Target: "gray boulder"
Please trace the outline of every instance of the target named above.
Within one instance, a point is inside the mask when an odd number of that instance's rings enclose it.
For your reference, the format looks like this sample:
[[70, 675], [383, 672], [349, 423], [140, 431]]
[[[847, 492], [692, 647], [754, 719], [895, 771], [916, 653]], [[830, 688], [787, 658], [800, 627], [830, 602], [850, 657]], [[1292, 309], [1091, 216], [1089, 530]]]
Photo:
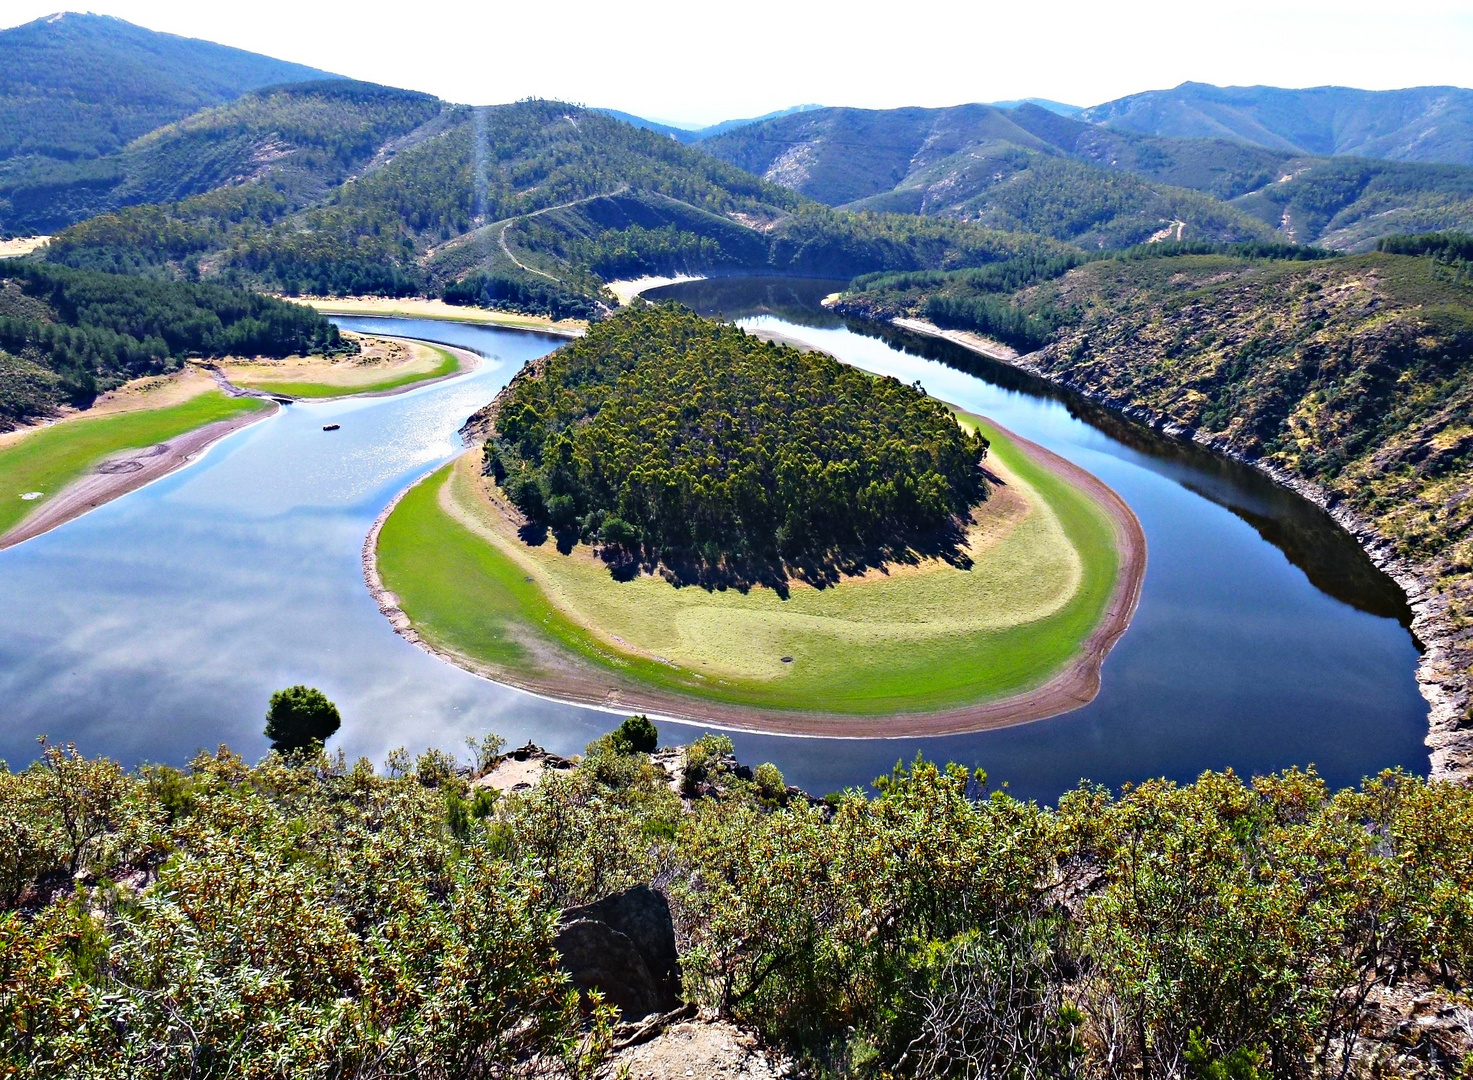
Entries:
[[644, 884], [589, 904], [564, 910], [555, 944], [561, 956], [561, 964], [582, 994], [598, 988], [628, 1021], [672, 1010], [679, 1005], [680, 980], [673, 925], [666, 896]]

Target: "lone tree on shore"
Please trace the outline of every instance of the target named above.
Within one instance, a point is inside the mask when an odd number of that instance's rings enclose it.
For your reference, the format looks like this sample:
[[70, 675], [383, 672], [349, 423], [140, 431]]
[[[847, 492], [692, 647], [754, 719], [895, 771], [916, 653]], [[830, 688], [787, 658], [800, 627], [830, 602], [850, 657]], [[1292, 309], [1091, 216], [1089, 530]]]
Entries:
[[645, 715], [641, 714], [626, 719], [613, 734], [613, 744], [620, 754], [650, 753], [658, 748], [659, 737], [656, 725]]
[[299, 684], [276, 692], [271, 696], [266, 718], [265, 735], [272, 740], [272, 749], [284, 753], [299, 751], [320, 746], [340, 728], [341, 720], [338, 709], [320, 690]]

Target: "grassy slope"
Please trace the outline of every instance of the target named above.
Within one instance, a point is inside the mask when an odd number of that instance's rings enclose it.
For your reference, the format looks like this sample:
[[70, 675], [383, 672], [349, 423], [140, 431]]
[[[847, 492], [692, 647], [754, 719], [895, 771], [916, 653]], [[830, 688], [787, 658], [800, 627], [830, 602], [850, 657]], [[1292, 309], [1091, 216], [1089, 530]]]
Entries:
[[[537, 655], [548, 646], [575, 656], [591, 666], [653, 687], [751, 707], [873, 715], [892, 712], [938, 710], [1000, 697], [1036, 686], [1071, 659], [1102, 616], [1119, 566], [1111, 525], [1102, 510], [1075, 488], [1028, 460], [1005, 438], [984, 424], [994, 455], [1040, 495], [1079, 557], [1080, 587], [1050, 616], [999, 629], [996, 610], [978, 613], [977, 628], [945, 635], [919, 636], [912, 627], [894, 634], [835, 632], [772, 597], [686, 591], [675, 604], [707, 609], [696, 616], [714, 620], [744, 609], [781, 609], [762, 613], [768, 639], [749, 648], [765, 654], [794, 647], [797, 660], [780, 679], [730, 676], [723, 680], [702, 678], [688, 669], [615, 652], [564, 614], [519, 563], [448, 515], [439, 503], [440, 489], [451, 477], [444, 469], [407, 493], [382, 530], [377, 551], [383, 580], [427, 640], [468, 657], [530, 677], [548, 676]], [[809, 605], [843, 608], [849, 595], [875, 587], [867, 584], [816, 595]], [[906, 578], [887, 583], [896, 613], [906, 614]], [[749, 655], [748, 666], [760, 670], [761, 660]], [[924, 575], [909, 579], [923, 589]]]
[[21, 494], [40, 490], [46, 496], [54, 495], [103, 457], [117, 452], [149, 446], [210, 423], [264, 408], [266, 403], [256, 398], [230, 398], [218, 391], [210, 391], [173, 406], [95, 417], [82, 417], [41, 428], [0, 449], [0, 535], [12, 528], [46, 500], [22, 501]]
[[302, 398], [326, 398], [343, 397], [406, 388], [418, 383], [440, 378], [460, 371], [460, 361], [455, 355], [444, 349], [427, 345], [440, 358], [438, 364], [431, 369], [403, 373], [369, 383], [348, 384], [313, 381], [278, 381], [249, 378], [232, 379], [239, 384], [270, 393]]

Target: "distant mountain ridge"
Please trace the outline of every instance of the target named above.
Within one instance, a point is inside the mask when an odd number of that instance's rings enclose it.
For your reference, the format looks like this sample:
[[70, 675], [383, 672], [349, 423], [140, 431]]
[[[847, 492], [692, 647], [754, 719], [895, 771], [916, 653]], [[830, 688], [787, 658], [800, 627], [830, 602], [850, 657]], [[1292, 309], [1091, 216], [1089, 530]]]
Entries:
[[114, 153], [135, 138], [204, 109], [232, 101], [248, 91], [275, 84], [334, 78], [331, 73], [209, 42], [155, 32], [109, 16], [63, 12], [0, 32], [0, 162], [20, 157], [73, 161]]
[[1284, 152], [1322, 156], [1351, 155], [1397, 161], [1473, 165], [1473, 90], [1445, 86], [1376, 91], [1328, 86], [1294, 90], [1262, 86], [1240, 87], [1187, 82], [1173, 89], [1143, 92], [1083, 110], [1081, 120], [1148, 135], [1188, 138], [1226, 138]]
[[1263, 147], [1241, 139], [1156, 136], [1064, 116], [1030, 103], [1011, 109], [975, 104], [941, 109], [823, 109], [749, 125], [700, 143], [701, 150], [832, 206], [961, 218], [996, 228], [1036, 232], [1086, 247], [1118, 247], [1153, 239], [1241, 241], [1275, 238], [1363, 251], [1392, 233], [1473, 227], [1473, 167], [1388, 161], [1353, 156], [1325, 157]]
[[297, 205], [322, 193], [373, 158], [391, 140], [404, 137], [439, 116], [444, 103], [430, 95], [344, 79], [330, 79], [268, 87], [152, 131], [116, 153], [90, 160], [29, 162], [25, 169], [0, 170], [0, 228], [14, 233], [51, 233], [91, 216], [138, 204], [170, 201], [270, 177], [272, 186]]
[[686, 145], [692, 145], [734, 129], [790, 115], [823, 108], [819, 105], [805, 104], [774, 111], [758, 117], [727, 120], [700, 128], [691, 128], [649, 119], [615, 109], [599, 108], [593, 110], [640, 128], [668, 136]]

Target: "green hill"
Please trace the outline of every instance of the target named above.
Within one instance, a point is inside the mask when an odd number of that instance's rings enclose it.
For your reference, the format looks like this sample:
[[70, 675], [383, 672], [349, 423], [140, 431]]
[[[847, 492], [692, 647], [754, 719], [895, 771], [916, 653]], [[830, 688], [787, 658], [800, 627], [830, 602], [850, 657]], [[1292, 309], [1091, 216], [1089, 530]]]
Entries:
[[492, 275], [593, 297], [606, 278], [676, 270], [745, 269], [849, 276], [874, 270], [976, 265], [1027, 253], [1061, 251], [1053, 241], [956, 221], [834, 211], [673, 140], [599, 113], [556, 102], [528, 101], [488, 108], [454, 107], [351, 178], [304, 206], [270, 177], [222, 187], [180, 201], [143, 205], [92, 218], [58, 235], [47, 257], [78, 267], [187, 277], [198, 274], [290, 292], [406, 294], [434, 292], [471, 275]]
[[1132, 95], [1082, 111], [1083, 120], [1143, 134], [1196, 138], [1225, 138], [1298, 155], [1352, 155], [1400, 161], [1473, 165], [1473, 90], [1450, 87], [1420, 87], [1398, 90], [1374, 91], [1328, 86], [1300, 89], [1265, 87], [1224, 87], [1188, 82], [1175, 88]]
[[87, 407], [96, 395], [134, 378], [177, 370], [187, 357], [277, 356], [350, 349], [331, 322], [310, 308], [231, 288], [80, 271], [27, 260], [4, 260], [0, 262], [0, 431], [51, 413], [61, 404]]
[[131, 205], [180, 199], [227, 185], [262, 180], [298, 202], [319, 196], [374, 156], [390, 140], [405, 135], [439, 115], [443, 104], [433, 96], [354, 81], [333, 79], [278, 86], [252, 92], [228, 104], [208, 109], [148, 133], [118, 152], [101, 158], [71, 162], [32, 159], [25, 168], [14, 167], [0, 181], [0, 226], [15, 234], [48, 233], [88, 217]]
[[211, 43], [153, 32], [112, 17], [65, 12], [0, 32], [0, 163], [27, 169], [39, 162], [88, 160], [117, 152], [135, 138], [204, 109], [229, 102], [248, 91], [273, 84], [328, 78], [330, 73]]

